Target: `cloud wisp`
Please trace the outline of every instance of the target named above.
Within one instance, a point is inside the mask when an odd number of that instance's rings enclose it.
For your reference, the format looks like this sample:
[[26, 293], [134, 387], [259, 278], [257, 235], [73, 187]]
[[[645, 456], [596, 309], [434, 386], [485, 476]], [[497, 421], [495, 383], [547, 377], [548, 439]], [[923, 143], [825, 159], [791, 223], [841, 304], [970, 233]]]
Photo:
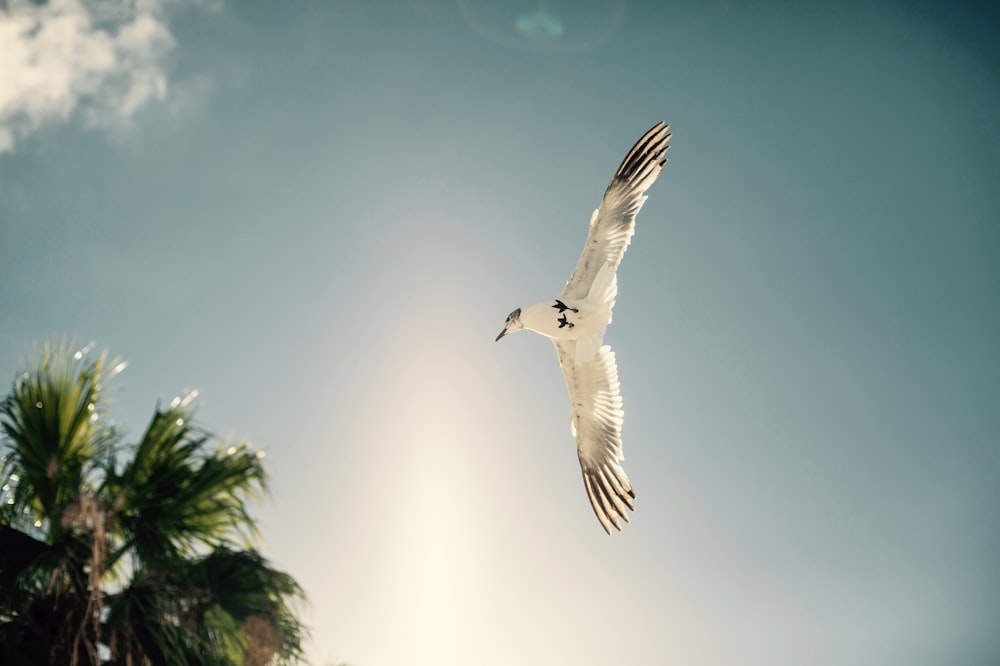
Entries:
[[137, 113], [149, 104], [165, 100], [168, 95], [168, 58], [176, 44], [166, 21], [166, 6], [182, 4], [181, 0], [133, 0], [121, 3], [97, 3], [86, 0], [50, 0], [41, 4], [27, 0], [11, 0], [0, 4], [0, 129], [0, 153], [13, 151], [19, 142], [43, 127], [79, 120], [88, 126], [108, 129], [129, 127]]

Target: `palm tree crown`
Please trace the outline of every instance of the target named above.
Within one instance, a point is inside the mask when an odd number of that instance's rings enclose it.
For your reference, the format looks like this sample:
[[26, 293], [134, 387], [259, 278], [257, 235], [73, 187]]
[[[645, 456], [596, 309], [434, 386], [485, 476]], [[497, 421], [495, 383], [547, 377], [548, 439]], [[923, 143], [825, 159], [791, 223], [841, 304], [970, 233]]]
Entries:
[[275, 569], [252, 548], [258, 530], [247, 505], [267, 488], [261, 455], [245, 443], [213, 442], [213, 436], [192, 423], [194, 393], [157, 409], [137, 444], [127, 446], [106, 413], [106, 383], [126, 365], [104, 353], [92, 357], [92, 345], [79, 350], [66, 343], [47, 343], [18, 376], [0, 408], [0, 558], [0, 664], [244, 664], [289, 663], [299, 658], [305, 630], [294, 611], [304, 595], [291, 576]]

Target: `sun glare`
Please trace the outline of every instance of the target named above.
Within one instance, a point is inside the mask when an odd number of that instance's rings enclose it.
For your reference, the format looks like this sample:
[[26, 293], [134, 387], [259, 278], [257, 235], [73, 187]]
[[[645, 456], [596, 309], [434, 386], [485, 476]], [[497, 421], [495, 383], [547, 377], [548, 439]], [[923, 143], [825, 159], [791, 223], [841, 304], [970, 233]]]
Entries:
[[378, 497], [366, 511], [365, 560], [358, 562], [355, 598], [363, 601], [357, 619], [358, 645], [379, 646], [377, 653], [350, 656], [360, 663], [458, 663], [474, 653], [481, 640], [484, 622], [482, 600], [494, 596], [490, 588], [491, 536], [487, 520], [490, 494], [477, 489], [484, 470], [490, 467], [488, 447], [484, 446], [482, 424], [490, 419], [488, 397], [477, 389], [476, 375], [482, 362], [475, 349], [454, 349], [455, 340], [474, 340], [471, 335], [441, 336], [428, 327], [385, 351], [358, 416], [357, 441], [365, 441], [359, 491]]

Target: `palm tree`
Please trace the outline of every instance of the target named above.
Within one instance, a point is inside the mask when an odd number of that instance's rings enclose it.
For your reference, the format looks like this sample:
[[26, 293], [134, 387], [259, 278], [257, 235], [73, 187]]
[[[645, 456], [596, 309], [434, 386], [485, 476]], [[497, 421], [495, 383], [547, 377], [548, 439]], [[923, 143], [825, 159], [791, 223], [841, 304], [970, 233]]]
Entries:
[[296, 613], [304, 593], [290, 575], [276, 570], [251, 547], [258, 531], [247, 505], [267, 488], [260, 454], [244, 443], [213, 443], [212, 435], [193, 424], [192, 394], [157, 409], [137, 444], [127, 446], [106, 413], [107, 382], [125, 366], [120, 360], [90, 354], [92, 345], [78, 351], [65, 342], [45, 344], [32, 364], [17, 376], [11, 392], [0, 405], [0, 580], [0, 664], [283, 664], [299, 660], [305, 630]]

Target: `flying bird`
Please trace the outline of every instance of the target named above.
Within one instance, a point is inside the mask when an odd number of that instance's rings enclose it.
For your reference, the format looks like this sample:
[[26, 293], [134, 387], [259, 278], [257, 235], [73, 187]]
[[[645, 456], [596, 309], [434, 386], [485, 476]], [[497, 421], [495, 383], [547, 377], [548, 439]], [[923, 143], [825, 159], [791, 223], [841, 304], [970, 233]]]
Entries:
[[599, 207], [592, 214], [585, 246], [573, 273], [557, 298], [514, 310], [508, 317], [496, 341], [511, 333], [526, 328], [552, 339], [567, 385], [571, 406], [570, 428], [575, 437], [585, 487], [594, 512], [606, 532], [610, 535], [612, 525], [620, 531], [620, 521], [629, 522], [627, 510], [634, 510], [635, 492], [620, 463], [624, 460], [621, 438], [623, 413], [615, 354], [603, 341], [605, 330], [610, 323], [617, 294], [617, 269], [634, 233], [635, 219], [646, 199], [645, 193], [664, 169], [671, 136], [668, 126], [661, 121], [644, 134], [627, 154], [608, 186]]

